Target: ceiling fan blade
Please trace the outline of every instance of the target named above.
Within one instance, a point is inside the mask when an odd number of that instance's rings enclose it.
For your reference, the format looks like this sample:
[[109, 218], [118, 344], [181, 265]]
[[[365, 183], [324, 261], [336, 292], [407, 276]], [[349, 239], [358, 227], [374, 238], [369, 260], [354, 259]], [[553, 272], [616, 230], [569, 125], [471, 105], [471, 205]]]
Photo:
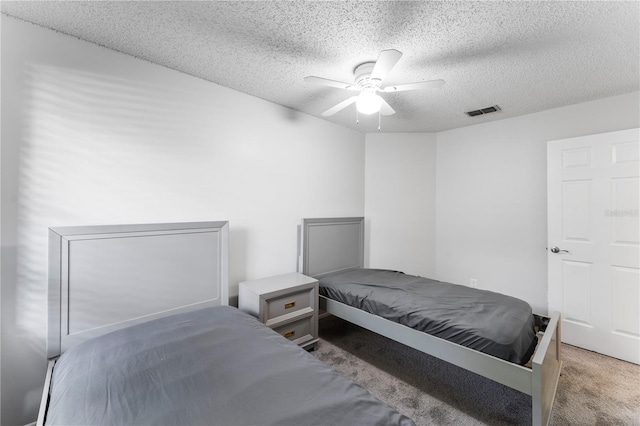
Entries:
[[391, 106], [383, 99], [381, 97], [381, 101], [380, 114], [386, 116], [395, 114], [395, 112]]
[[356, 101], [357, 100], [357, 96], [353, 96], [343, 101], [331, 108], [327, 110], [320, 115], [324, 116], [331, 116], [345, 108]]
[[391, 70], [402, 56], [402, 53], [397, 50], [393, 49], [383, 50], [380, 54], [371, 73], [371, 79], [376, 79], [382, 81], [387, 77]]
[[380, 89], [381, 91], [386, 92], [394, 92], [411, 90], [428, 89], [435, 89], [440, 87], [446, 84], [444, 80], [438, 79], [440, 80], [435, 80], [419, 82], [404, 84], [388, 86]]
[[332, 87], [349, 90], [358, 90], [358, 87], [353, 84], [332, 80], [314, 76], [308, 76], [304, 78], [305, 82], [309, 83], [322, 85]]

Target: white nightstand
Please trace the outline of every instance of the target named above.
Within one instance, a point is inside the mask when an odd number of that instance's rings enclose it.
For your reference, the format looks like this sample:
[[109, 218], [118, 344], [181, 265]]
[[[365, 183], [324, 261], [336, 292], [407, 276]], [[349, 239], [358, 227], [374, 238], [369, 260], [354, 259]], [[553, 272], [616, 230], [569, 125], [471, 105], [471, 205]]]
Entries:
[[318, 339], [318, 280], [298, 273], [291, 273], [255, 280], [240, 282], [239, 287], [239, 309], [257, 317], [262, 322], [288, 339], [306, 349], [314, 349]]

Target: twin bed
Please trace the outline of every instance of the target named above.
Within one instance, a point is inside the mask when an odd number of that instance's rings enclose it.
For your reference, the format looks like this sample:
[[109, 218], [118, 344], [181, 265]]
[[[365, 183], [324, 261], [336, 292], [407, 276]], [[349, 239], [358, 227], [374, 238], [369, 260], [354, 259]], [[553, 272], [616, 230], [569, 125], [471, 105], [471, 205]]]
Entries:
[[[413, 424], [413, 422], [252, 317], [228, 306], [228, 222], [53, 228], [50, 232], [49, 320], [47, 350], [50, 361], [37, 424], [367, 424]], [[327, 312], [531, 395], [533, 424], [548, 424], [561, 364], [558, 314], [548, 319], [532, 315], [527, 304], [514, 298], [436, 282], [421, 282], [419, 278], [396, 272], [363, 269], [364, 218], [303, 219], [301, 272], [320, 279], [321, 304]], [[429, 295], [417, 295], [416, 290], [425, 287], [437, 288], [439, 300], [426, 309]], [[538, 342], [534, 327], [545, 329]], [[468, 304], [462, 310], [455, 305], [462, 299]], [[522, 366], [535, 350], [530, 367]], [[442, 327], [458, 318], [459, 326]], [[478, 317], [490, 319], [478, 328]], [[482, 301], [481, 312], [470, 314]], [[507, 331], [505, 324], [518, 324]]]
[[250, 316], [228, 305], [228, 222], [206, 222], [202, 223], [54, 228], [50, 230], [50, 249], [48, 355], [50, 360], [37, 424], [70, 425], [110, 424], [115, 425], [167, 424], [184, 425], [318, 425], [322, 424], [345, 425], [413, 425], [412, 421], [375, 398], [364, 389], [326, 365], [304, 350]]
[[416, 349], [515, 389], [532, 397], [532, 424], [545, 426], [549, 421], [561, 369], [560, 313], [555, 312], [549, 318], [532, 314], [530, 306], [523, 301], [500, 294], [436, 281], [392, 271], [364, 269], [364, 218], [360, 217], [303, 219], [301, 233], [300, 269], [302, 273], [320, 279], [320, 306], [328, 313]]

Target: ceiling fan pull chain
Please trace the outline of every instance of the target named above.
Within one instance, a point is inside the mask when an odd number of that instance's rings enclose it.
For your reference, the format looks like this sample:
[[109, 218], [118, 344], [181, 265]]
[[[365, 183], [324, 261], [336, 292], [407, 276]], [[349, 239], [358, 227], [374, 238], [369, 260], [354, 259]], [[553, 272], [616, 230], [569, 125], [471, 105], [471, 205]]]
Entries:
[[359, 113], [356, 107], [356, 123], [358, 126], [359, 122]]
[[381, 113], [379, 109], [378, 114], [379, 118], [378, 127], [378, 131], [382, 130], [381, 129]]

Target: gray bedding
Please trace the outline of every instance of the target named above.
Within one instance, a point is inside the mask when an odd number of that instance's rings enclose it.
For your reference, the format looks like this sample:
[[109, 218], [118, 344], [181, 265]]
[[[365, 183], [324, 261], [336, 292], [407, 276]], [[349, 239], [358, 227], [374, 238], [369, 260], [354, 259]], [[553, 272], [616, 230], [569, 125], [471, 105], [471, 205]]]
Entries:
[[330, 274], [320, 279], [320, 294], [337, 301], [452, 342], [519, 364], [527, 363], [534, 351], [537, 339], [534, 329], [535, 321], [530, 305], [519, 299], [493, 292], [447, 283], [387, 270], [371, 269], [358, 269], [350, 271]]
[[151, 424], [186, 425], [413, 425], [412, 421], [376, 399], [365, 390], [286, 339], [260, 323], [254, 318], [231, 307], [216, 307], [159, 319], [124, 329], [84, 342], [69, 349], [58, 360], [53, 371], [49, 407], [45, 423], [61, 425], [136, 425]]

